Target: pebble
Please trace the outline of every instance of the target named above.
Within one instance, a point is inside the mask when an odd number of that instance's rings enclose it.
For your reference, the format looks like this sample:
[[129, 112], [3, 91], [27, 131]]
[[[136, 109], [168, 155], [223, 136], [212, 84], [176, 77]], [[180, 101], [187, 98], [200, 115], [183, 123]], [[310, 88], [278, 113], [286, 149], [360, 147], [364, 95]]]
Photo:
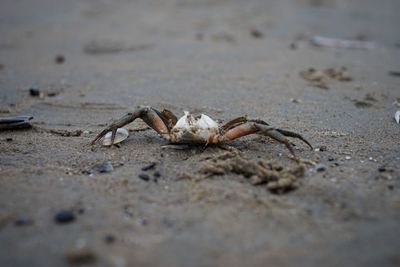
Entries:
[[138, 223], [140, 226], [147, 226], [149, 223], [146, 219], [142, 218], [139, 218]]
[[149, 181], [150, 179], [150, 177], [146, 174], [139, 174], [138, 177], [143, 180], [145, 181]]
[[326, 166], [323, 164], [317, 164], [315, 167], [316, 171], [319, 172], [324, 172], [326, 170]]
[[53, 97], [58, 95], [60, 93], [56, 92], [48, 92], [47, 95], [49, 97]]
[[294, 50], [295, 50], [299, 47], [298, 46], [295, 42], [292, 42], [291, 44], [290, 42], [289, 49]]
[[116, 239], [113, 235], [109, 234], [105, 236], [104, 239], [105, 243], [110, 244], [114, 243]]
[[60, 64], [64, 63], [65, 61], [65, 57], [62, 55], [57, 55], [55, 58], [55, 63]]
[[345, 158], [346, 160], [350, 160], [352, 158], [350, 156], [346, 156]]
[[161, 176], [160, 172], [156, 171], [154, 174], [154, 177], [157, 178], [161, 177]]
[[73, 212], [69, 210], [65, 210], [58, 212], [54, 217], [54, 221], [58, 224], [64, 224], [72, 222], [75, 220], [75, 216]]
[[98, 165], [97, 166], [97, 170], [101, 173], [108, 173], [113, 171], [114, 169], [110, 161], [104, 161], [104, 162]]
[[74, 265], [82, 265], [91, 264], [95, 262], [96, 260], [96, 255], [88, 248], [80, 248], [76, 249], [76, 248], [70, 250], [66, 252], [65, 257], [66, 260], [69, 264]]
[[9, 137], [5, 139], [7, 140], [5, 141], [9, 142], [13, 141], [13, 138]]
[[91, 175], [92, 174], [91, 170], [83, 170], [81, 173], [85, 175]]
[[30, 219], [24, 218], [20, 218], [16, 220], [15, 219], [14, 224], [16, 226], [20, 226], [18, 227], [24, 226], [28, 226], [33, 224], [33, 221]]
[[77, 213], [81, 215], [84, 214], [85, 210], [84, 208], [79, 208], [77, 211]]
[[36, 96], [34, 97], [39, 96], [40, 96], [40, 90], [35, 88], [30, 88], [29, 91], [31, 96]]
[[142, 171], [145, 171], [153, 169], [156, 165], [156, 163], [154, 162], [151, 163], [141, 168]]
[[328, 161], [334, 161], [334, 158], [332, 157], [328, 157]]
[[382, 166], [383, 167], [379, 167], [378, 170], [380, 172], [385, 172], [386, 170], [386, 168]]
[[250, 32], [251, 36], [254, 38], [261, 38], [263, 37], [263, 33], [259, 30], [254, 28], [255, 29], [251, 29]]

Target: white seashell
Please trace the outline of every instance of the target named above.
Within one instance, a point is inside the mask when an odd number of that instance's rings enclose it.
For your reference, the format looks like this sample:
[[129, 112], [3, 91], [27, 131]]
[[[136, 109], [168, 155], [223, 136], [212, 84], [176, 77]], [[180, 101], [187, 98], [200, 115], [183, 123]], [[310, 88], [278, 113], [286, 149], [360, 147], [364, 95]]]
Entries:
[[400, 110], [399, 110], [395, 113], [394, 117], [397, 123], [399, 124], [400, 122]]
[[[129, 134], [127, 130], [123, 128], [118, 128], [116, 134], [115, 138], [114, 143], [115, 144], [119, 143], [123, 141], [127, 138]], [[103, 146], [110, 146], [111, 144], [111, 140], [112, 132], [108, 132], [104, 137], [102, 142]]]

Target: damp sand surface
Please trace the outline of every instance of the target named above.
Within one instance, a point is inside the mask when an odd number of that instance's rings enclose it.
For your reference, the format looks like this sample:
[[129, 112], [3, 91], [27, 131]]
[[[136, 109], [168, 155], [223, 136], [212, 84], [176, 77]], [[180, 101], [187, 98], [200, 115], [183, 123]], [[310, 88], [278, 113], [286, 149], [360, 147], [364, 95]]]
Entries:
[[[33, 116], [30, 129], [0, 131], [0, 266], [7, 266], [367, 266], [400, 266], [400, 164], [399, 126], [394, 119], [395, 112], [400, 109], [400, 78], [392, 73], [400, 72], [400, 63], [398, 1], [307, 1], [193, 1], [152, 1], [24, 0], [1, 2], [0, 10], [0, 116], [7, 117], [21, 115]], [[222, 122], [245, 115], [264, 120], [275, 127], [301, 133], [314, 147], [313, 151], [295, 139], [295, 152], [303, 161], [300, 166], [294, 162], [285, 146], [263, 136], [251, 135], [229, 142], [225, 146], [165, 148], [166, 142], [140, 120], [127, 125], [130, 137], [115, 147], [89, 146], [90, 141], [108, 124], [140, 105], [167, 108], [179, 116], [186, 110], [199, 114], [203, 113]], [[375, 46], [370, 49], [316, 46], [309, 41], [312, 36], [373, 42]]]

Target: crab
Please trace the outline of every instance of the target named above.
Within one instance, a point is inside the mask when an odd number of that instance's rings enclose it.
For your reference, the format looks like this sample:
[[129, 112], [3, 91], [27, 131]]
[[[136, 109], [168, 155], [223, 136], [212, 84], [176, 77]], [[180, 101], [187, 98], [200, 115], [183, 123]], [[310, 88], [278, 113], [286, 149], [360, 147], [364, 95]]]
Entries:
[[91, 143], [93, 145], [111, 131], [111, 140], [110, 145], [114, 144], [115, 137], [118, 129], [132, 122], [138, 118], [142, 119], [145, 123], [153, 129], [163, 138], [173, 144], [206, 144], [217, 144], [255, 133], [267, 136], [285, 145], [295, 159], [297, 159], [292, 145], [287, 137], [297, 138], [304, 142], [312, 149], [312, 145], [298, 133], [280, 129], [273, 127], [264, 121], [259, 119], [249, 119], [245, 116], [239, 117], [221, 125], [206, 115], [194, 116], [190, 113], [184, 110], [184, 116], [178, 119], [171, 111], [164, 109], [161, 111], [149, 106], [142, 106], [134, 111], [128, 113], [119, 119], [109, 125], [95, 137]]

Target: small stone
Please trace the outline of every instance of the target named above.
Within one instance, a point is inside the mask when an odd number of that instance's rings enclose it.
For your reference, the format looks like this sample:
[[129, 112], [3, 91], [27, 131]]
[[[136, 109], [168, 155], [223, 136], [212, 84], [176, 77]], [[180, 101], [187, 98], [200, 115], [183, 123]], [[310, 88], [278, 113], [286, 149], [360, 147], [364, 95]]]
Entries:
[[104, 162], [98, 165], [97, 166], [97, 170], [101, 173], [108, 173], [113, 171], [114, 169], [110, 161], [104, 161]]
[[393, 190], [394, 189], [394, 185], [391, 184], [386, 187], [390, 190]]
[[320, 147], [320, 151], [326, 151], [327, 150], [327, 146], [323, 145], [321, 146]]
[[79, 208], [77, 211], [77, 213], [81, 215], [84, 214], [85, 210], [84, 208]]
[[386, 170], [386, 168], [382, 166], [378, 168], [378, 171], [381, 172], [385, 172]]
[[58, 95], [60, 93], [56, 92], [48, 92], [47, 95], [49, 97], [54, 97]]
[[324, 172], [326, 170], [326, 166], [322, 164], [317, 164], [315, 167], [316, 171], [319, 172]]
[[151, 180], [150, 179], [149, 175], [145, 174], [139, 174], [138, 177], [143, 180], [147, 182], [147, 181]]
[[116, 239], [113, 235], [109, 234], [104, 237], [104, 241], [105, 243], [110, 244], [114, 243]]
[[76, 248], [70, 250], [66, 252], [65, 257], [66, 260], [69, 264], [74, 265], [85, 265], [94, 263], [96, 260], [96, 256], [90, 249], [86, 248]]
[[138, 223], [138, 224], [142, 226], [146, 226], [150, 223], [145, 219], [143, 218], [139, 218]]
[[352, 158], [350, 156], [346, 156], [345, 158], [346, 160], [350, 160]]
[[31, 96], [37, 97], [40, 96], [40, 90], [35, 88], [30, 88], [29, 91]]
[[156, 166], [156, 163], [154, 162], [151, 163], [141, 168], [142, 171], [146, 171], [152, 169]]
[[54, 217], [54, 221], [58, 224], [64, 224], [73, 222], [75, 220], [75, 216], [73, 212], [69, 210], [65, 210], [58, 212]]
[[263, 33], [259, 30], [254, 28], [255, 29], [251, 29], [250, 32], [251, 36], [254, 38], [258, 38], [258, 39], [263, 37]]
[[329, 158], [328, 156], [328, 161], [334, 161], [334, 158], [330, 156]]
[[5, 141], [9, 142], [13, 141], [13, 138], [9, 137], [5, 139], [7, 140]]
[[83, 170], [81, 173], [85, 175], [91, 175], [92, 174], [91, 170]]
[[65, 61], [65, 57], [62, 55], [57, 55], [55, 58], [55, 63], [59, 64], [63, 64]]
[[289, 49], [292, 50], [296, 50], [298, 47], [297, 43], [293, 42], [291, 44], [290, 42]]
[[160, 172], [156, 171], [154, 174], [154, 177], [157, 178], [161, 177], [161, 176]]
[[19, 227], [24, 226], [28, 226], [33, 224], [33, 221], [30, 219], [24, 218], [21, 218], [17, 219], [15, 222], [14, 220], [14, 225]]

